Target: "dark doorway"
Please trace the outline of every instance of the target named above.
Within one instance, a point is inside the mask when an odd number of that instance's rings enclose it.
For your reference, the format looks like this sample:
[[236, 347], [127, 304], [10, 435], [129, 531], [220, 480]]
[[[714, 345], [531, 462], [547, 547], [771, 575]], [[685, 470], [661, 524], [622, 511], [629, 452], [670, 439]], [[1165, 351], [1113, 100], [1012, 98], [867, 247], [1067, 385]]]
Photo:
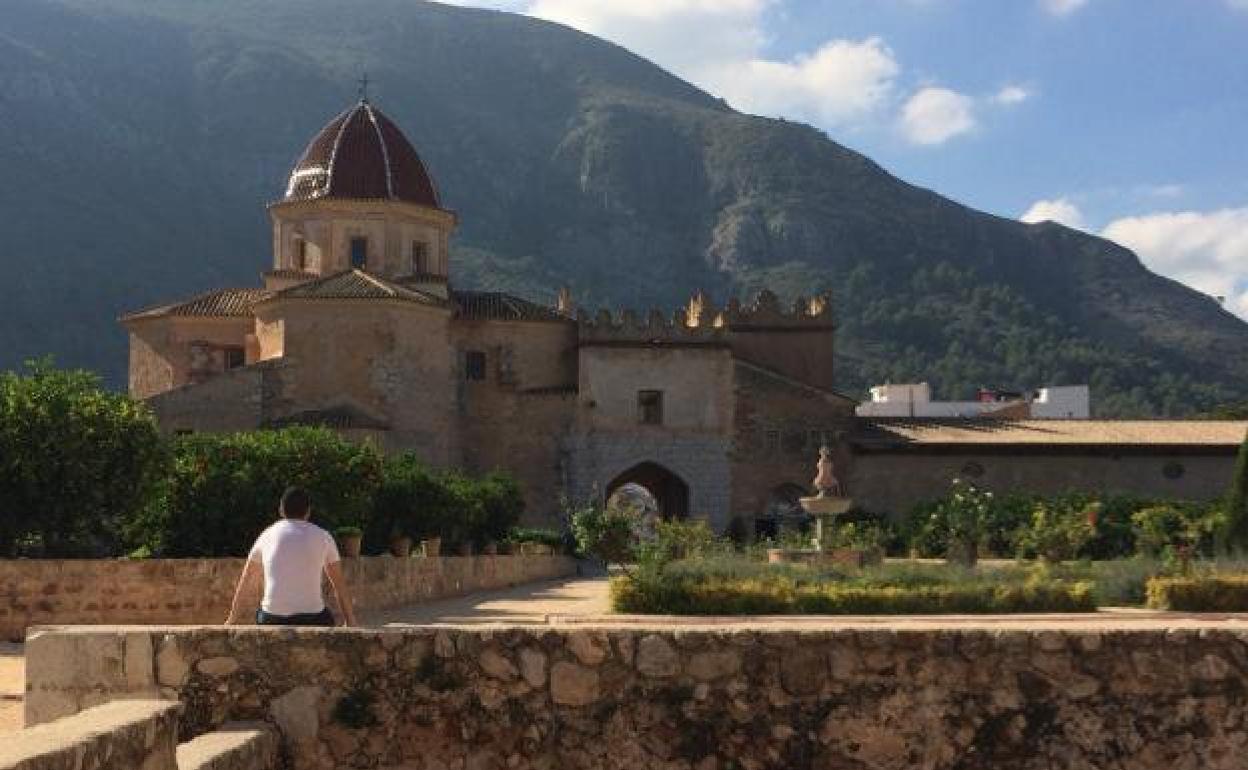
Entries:
[[627, 485], [635, 485], [643, 488], [653, 496], [661, 516], [665, 519], [683, 519], [689, 516], [689, 487], [683, 480], [662, 466], [651, 462], [644, 462], [633, 467], [616, 477], [607, 487], [606, 496], [609, 501], [618, 490]]

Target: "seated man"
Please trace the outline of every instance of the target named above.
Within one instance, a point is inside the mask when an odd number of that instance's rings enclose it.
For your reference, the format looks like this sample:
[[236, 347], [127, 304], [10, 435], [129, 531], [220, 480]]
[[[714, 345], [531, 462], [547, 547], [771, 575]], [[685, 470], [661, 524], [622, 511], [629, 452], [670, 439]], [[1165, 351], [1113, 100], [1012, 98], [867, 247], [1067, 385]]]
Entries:
[[282, 496], [279, 512], [282, 519], [269, 527], [256, 539], [240, 577], [226, 624], [235, 625], [241, 622], [240, 607], [244, 596], [254, 595], [257, 580], [263, 579], [263, 600], [256, 614], [257, 624], [264, 625], [334, 626], [336, 619], [325, 603], [322, 593], [322, 576], [327, 575], [335, 593], [346, 626], [356, 624], [352, 603], [344, 581], [337, 547], [330, 533], [308, 521], [311, 511], [310, 499], [305, 491], [291, 486]]

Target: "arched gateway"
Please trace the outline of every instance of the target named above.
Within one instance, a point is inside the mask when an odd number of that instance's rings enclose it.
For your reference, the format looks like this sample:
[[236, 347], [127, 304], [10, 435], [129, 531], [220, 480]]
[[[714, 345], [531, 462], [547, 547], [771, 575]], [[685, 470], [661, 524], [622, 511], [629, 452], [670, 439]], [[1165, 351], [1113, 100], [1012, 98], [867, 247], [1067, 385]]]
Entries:
[[685, 481], [665, 467], [653, 462], [642, 462], [630, 468], [617, 476], [607, 485], [606, 496], [608, 500], [622, 487], [629, 484], [635, 484], [650, 492], [657, 503], [659, 512], [664, 519], [683, 519], [689, 516], [689, 488]]

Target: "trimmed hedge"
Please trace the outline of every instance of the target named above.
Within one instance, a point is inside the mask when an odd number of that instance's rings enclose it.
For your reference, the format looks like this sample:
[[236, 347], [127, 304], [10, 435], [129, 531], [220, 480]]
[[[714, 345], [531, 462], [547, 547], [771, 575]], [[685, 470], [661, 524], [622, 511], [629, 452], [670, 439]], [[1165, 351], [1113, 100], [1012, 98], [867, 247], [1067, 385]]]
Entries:
[[970, 614], [1066, 612], [1091, 612], [1096, 610], [1092, 583], [1055, 581], [1023, 584], [963, 583], [920, 586], [847, 586], [833, 582], [800, 584], [786, 579], [738, 579], [674, 580], [652, 575], [639, 574], [612, 579], [611, 600], [615, 612], [638, 614], [707, 615], [825, 615]]
[[1149, 580], [1146, 587], [1147, 605], [1151, 609], [1197, 612], [1248, 612], [1248, 575], [1229, 575], [1223, 576], [1171, 577], [1157, 577]]

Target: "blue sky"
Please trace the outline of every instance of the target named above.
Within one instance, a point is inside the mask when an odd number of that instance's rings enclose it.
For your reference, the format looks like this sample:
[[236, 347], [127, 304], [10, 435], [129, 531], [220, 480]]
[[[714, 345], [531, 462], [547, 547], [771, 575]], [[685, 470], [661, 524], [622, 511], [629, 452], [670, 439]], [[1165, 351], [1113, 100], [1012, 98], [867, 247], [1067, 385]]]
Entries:
[[521, 12], [558, 21], [619, 43], [727, 100], [740, 111], [800, 120], [822, 127], [834, 139], [868, 155], [902, 178], [995, 214], [1034, 221], [1051, 218], [1133, 247], [1150, 268], [1225, 300], [1229, 310], [1248, 317], [1248, 0], [458, 0], [458, 4]]

